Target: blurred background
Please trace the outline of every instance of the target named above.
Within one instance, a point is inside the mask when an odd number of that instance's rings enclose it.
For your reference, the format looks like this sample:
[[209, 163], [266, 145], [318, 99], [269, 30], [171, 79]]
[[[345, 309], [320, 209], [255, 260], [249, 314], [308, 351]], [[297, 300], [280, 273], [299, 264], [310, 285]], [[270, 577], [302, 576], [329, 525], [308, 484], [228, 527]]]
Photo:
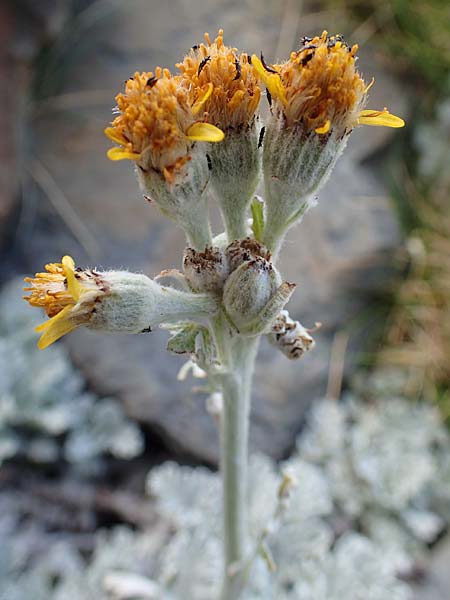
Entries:
[[[320, 196], [319, 204], [290, 235], [284, 249], [281, 268], [287, 280], [300, 283], [289, 312], [307, 327], [321, 321], [316, 350], [298, 363], [291, 363], [264, 343], [257, 368], [251, 431], [251, 447], [279, 461], [291, 455], [311, 402], [325, 395], [339, 399], [342, 388], [354, 390], [370, 403], [369, 374], [376, 372], [378, 382], [395, 381], [396, 393], [414, 404], [423, 403], [436, 407], [442, 425], [450, 424], [450, 7], [447, 0], [308, 1], [294, 0], [172, 0], [162, 3], [151, 0], [4, 0], [0, 5], [0, 258], [0, 514], [15, 515], [2, 527], [5, 540], [12, 523], [24, 523], [25, 548], [14, 574], [25, 572], [34, 555], [61, 539], [89, 557], [99, 528], [125, 524], [135, 528], [154, 526], [156, 517], [150, 502], [143, 497], [147, 469], [170, 457], [184, 464], [217, 466], [218, 451], [216, 426], [205, 410], [205, 395], [195, 392], [195, 383], [175, 379], [184, 360], [164, 352], [167, 332], [155, 331], [149, 335], [112, 338], [80, 329], [43, 353], [36, 350], [33, 327], [41, 318], [21, 300], [21, 277], [41, 270], [43, 265], [70, 253], [78, 265], [129, 269], [153, 276], [163, 269], [180, 266], [184, 236], [141, 197], [129, 163], [112, 163], [105, 157], [109, 144], [102, 131], [112, 119], [113, 100], [130, 74], [160, 65], [171, 69], [191, 46], [223, 27], [226, 43], [251, 53], [263, 50], [268, 63], [287, 57], [303, 35], [315, 35], [325, 29], [359, 45], [359, 68], [367, 81], [375, 77], [368, 107], [387, 108], [407, 121], [406, 129], [360, 128], [353, 133], [348, 148]], [[444, 599], [450, 596], [428, 591], [423, 580], [417, 598]], [[0, 565], [0, 599], [9, 600], [23, 596], [2, 590]]]

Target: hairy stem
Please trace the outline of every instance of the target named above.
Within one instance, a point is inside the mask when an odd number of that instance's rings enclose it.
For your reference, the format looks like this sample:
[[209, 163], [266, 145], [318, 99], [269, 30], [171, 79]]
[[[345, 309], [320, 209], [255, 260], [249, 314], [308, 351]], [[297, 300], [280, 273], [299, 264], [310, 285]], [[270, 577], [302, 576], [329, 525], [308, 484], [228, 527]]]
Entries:
[[223, 315], [215, 319], [213, 326], [219, 357], [224, 368], [222, 377], [223, 407], [221, 422], [221, 468], [223, 487], [223, 521], [224, 567], [221, 600], [237, 600], [242, 597], [246, 575], [244, 568], [245, 559], [249, 550], [248, 527], [248, 439], [251, 385], [255, 359], [258, 347], [259, 337], [246, 338], [233, 333]]
[[267, 220], [266, 227], [263, 239], [264, 244], [271, 253], [274, 260], [277, 259], [285, 236], [287, 231], [288, 227], [281, 225], [276, 224], [269, 220]]
[[267, 185], [265, 187], [266, 208], [265, 215], [265, 223], [263, 237], [263, 242], [272, 254], [272, 262], [275, 263], [277, 259], [287, 232], [291, 227], [299, 223], [304, 215], [313, 204], [308, 196], [301, 198], [294, 196], [289, 203], [283, 201], [285, 195], [281, 192], [279, 197], [276, 192]]
[[189, 245], [199, 252], [204, 251], [206, 246], [212, 246], [212, 236], [209, 222], [202, 217], [196, 219], [191, 217], [190, 219], [185, 221], [182, 226], [186, 233]]
[[275, 264], [284, 239], [284, 238], [289, 227], [288, 222], [289, 222], [290, 212], [286, 210], [285, 204], [276, 201], [271, 197], [269, 188], [266, 186], [265, 195], [266, 193], [266, 198], [271, 200], [266, 201], [266, 206], [265, 223], [263, 237], [263, 242], [272, 254], [272, 260]]
[[227, 234], [228, 241], [232, 242], [233, 240], [245, 238], [248, 232], [247, 222], [248, 214], [248, 205], [243, 204], [241, 198], [237, 201], [232, 198], [227, 198], [225, 203], [223, 199], [222, 201], [226, 206], [226, 210], [222, 210], [222, 214]]

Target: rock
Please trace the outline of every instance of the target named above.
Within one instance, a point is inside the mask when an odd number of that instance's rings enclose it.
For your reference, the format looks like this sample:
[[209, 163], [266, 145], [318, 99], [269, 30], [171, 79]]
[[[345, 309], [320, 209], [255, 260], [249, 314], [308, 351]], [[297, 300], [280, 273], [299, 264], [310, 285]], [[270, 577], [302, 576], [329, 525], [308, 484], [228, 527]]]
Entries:
[[[22, 236], [27, 235], [29, 225], [34, 215], [34, 205], [28, 179], [28, 167], [34, 147], [33, 132], [34, 108], [33, 87], [35, 74], [32, 70], [43, 68], [38, 57], [45, 45], [51, 44], [60, 32], [69, 9], [69, 0], [61, 0], [56, 3], [51, 0], [43, 0], [37, 3], [30, 0], [19, 0], [15, 2], [3, 2], [0, 6], [0, 46], [2, 50], [0, 58], [0, 129], [2, 133], [0, 140], [0, 253], [10, 244], [20, 245]], [[0, 275], [13, 271], [16, 261], [12, 260], [8, 269], [7, 260], [1, 262]]]
[[[215, 0], [207, 5], [199, 0], [158, 6], [152, 15], [147, 1], [135, 0], [132, 11], [115, 2], [115, 21], [84, 33], [96, 39], [95, 51], [73, 67], [61, 100], [43, 105], [35, 133], [39, 143], [38, 165], [34, 164], [36, 178], [41, 180], [42, 195], [36, 227], [26, 243], [27, 271], [33, 272], [46, 262], [70, 252], [78, 263], [142, 271], [151, 276], [165, 268], [180, 267], [184, 242], [182, 234], [140, 196], [130, 164], [108, 162], [105, 153], [110, 144], [101, 131], [111, 119], [113, 99], [125, 79], [137, 69], [151, 69], [155, 64], [174, 65], [184, 50], [199, 40], [207, 29], [213, 34], [218, 25], [225, 27], [226, 40], [254, 52], [266, 46], [268, 57], [276, 46], [278, 31], [272, 24], [279, 21], [281, 10], [276, 3], [260, 5]], [[336, 331], [354, 327], [368, 306], [363, 295], [379, 290], [385, 285], [393, 250], [400, 239], [379, 175], [358, 161], [387, 142], [392, 132], [382, 131], [382, 139], [373, 135], [374, 128], [356, 131], [334, 174], [321, 195], [319, 206], [309, 213], [301, 226], [292, 231], [284, 247], [282, 269], [287, 279], [300, 285], [289, 307], [292, 315], [308, 327], [321, 320], [323, 327], [315, 336], [318, 347], [300, 362], [292, 363], [264, 342], [258, 360], [251, 429], [251, 447], [279, 458], [289, 453], [309, 402], [326, 390], [331, 345]], [[160, 331], [138, 336], [111, 337], [80, 330], [66, 338], [74, 360], [97, 393], [121, 397], [129, 414], [159, 432], [172, 447], [212, 464], [218, 457], [217, 431], [205, 408], [205, 396], [191, 392], [189, 382], [179, 383], [175, 377], [184, 359], [165, 353], [167, 333]], [[368, 330], [360, 327], [352, 335], [346, 368], [351, 369], [357, 352], [365, 348]], [[376, 87], [380, 94], [387, 89], [392, 97], [402, 98], [399, 86], [380, 73]]]
[[[4, 243], [3, 237], [7, 234], [7, 223], [17, 202], [17, 167], [16, 162], [17, 150], [15, 140], [14, 124], [18, 119], [18, 114], [17, 104], [19, 83], [17, 79], [18, 74], [9, 54], [6, 50], [0, 54], [0, 104], [2, 108], [0, 112], [0, 129], [2, 133], [0, 140], [0, 252]], [[12, 7], [2, 2], [0, 6], [0, 45], [2, 49], [10, 48], [15, 32], [15, 27]]]

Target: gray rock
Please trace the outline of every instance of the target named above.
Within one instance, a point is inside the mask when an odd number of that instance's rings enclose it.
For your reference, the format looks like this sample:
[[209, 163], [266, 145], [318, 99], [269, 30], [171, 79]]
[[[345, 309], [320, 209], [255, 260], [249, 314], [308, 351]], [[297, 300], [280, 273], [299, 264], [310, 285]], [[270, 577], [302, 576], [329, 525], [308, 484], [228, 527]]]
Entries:
[[3, 108], [0, 112], [0, 128], [2, 132], [0, 139], [0, 252], [2, 251], [3, 237], [7, 232], [7, 222], [17, 202], [16, 193], [17, 179], [16, 142], [14, 128], [14, 123], [18, 116], [18, 108], [17, 104], [18, 92], [17, 87], [12, 83], [17, 74], [15, 67], [6, 48], [10, 48], [15, 32], [13, 9], [4, 2], [0, 7], [0, 45], [3, 50], [0, 54], [0, 104]]
[[[39, 203], [39, 218], [32, 236], [27, 241], [28, 269], [33, 272], [45, 262], [71, 252], [77, 263], [142, 271], [151, 276], [164, 268], [179, 267], [184, 244], [183, 235], [140, 197], [130, 164], [109, 162], [104, 154], [110, 145], [101, 132], [111, 119], [112, 100], [126, 78], [137, 69], [150, 69], [156, 64], [173, 65], [186, 49], [201, 38], [204, 31], [223, 26], [229, 42], [255, 52], [264, 47], [269, 58], [275, 51], [283, 11], [274, 3], [209, 2], [180, 0], [167, 6], [134, 0], [132, 10], [112, 2], [117, 11], [113, 24], [85, 32], [86, 36], [96, 36], [96, 46], [87, 59], [72, 68], [64, 98], [42, 106], [41, 117], [36, 126], [36, 138], [40, 141], [38, 159], [54, 180]], [[291, 363], [263, 342], [256, 371], [251, 433], [252, 447], [278, 458], [286, 454], [292, 445], [309, 401], [325, 391], [328, 374], [330, 347], [336, 331], [352, 328], [367, 308], [364, 294], [379, 290], [385, 285], [392, 255], [399, 238], [379, 175], [357, 162], [383, 146], [393, 132], [368, 128], [356, 131], [331, 180], [321, 194], [319, 206], [307, 215], [302, 226], [292, 231], [284, 247], [282, 269], [287, 279], [300, 284], [290, 307], [291, 314], [307, 326], [321, 320], [323, 327], [316, 335], [317, 348], [299, 363]], [[205, 396], [190, 391], [188, 382], [180, 383], [174, 378], [183, 360], [164, 352], [167, 334], [160, 331], [135, 337], [108, 337], [80, 330], [66, 339], [75, 361], [97, 393], [121, 397], [129, 414], [159, 431], [170, 445], [206, 461], [217, 461], [217, 431], [204, 406]], [[387, 103], [383, 91], [402, 105], [399, 86], [380, 73], [374, 90], [384, 99], [370, 104], [381, 108]], [[347, 365], [351, 369], [356, 353], [364, 348], [367, 330], [360, 327], [352, 333]]]

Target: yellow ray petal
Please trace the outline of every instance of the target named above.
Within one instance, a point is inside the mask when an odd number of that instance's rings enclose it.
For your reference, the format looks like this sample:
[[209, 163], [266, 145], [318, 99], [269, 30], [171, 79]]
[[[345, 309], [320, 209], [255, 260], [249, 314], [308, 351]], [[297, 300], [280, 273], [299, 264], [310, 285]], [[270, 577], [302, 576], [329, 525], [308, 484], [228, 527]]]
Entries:
[[256, 55], [252, 55], [251, 62], [256, 72], [259, 77], [263, 82], [269, 91], [272, 97], [278, 99], [285, 105], [287, 104], [287, 100], [284, 88], [281, 82], [280, 76], [275, 73], [271, 73], [266, 70], [262, 62]]
[[394, 115], [390, 114], [386, 108], [382, 111], [368, 110], [361, 110], [358, 117], [358, 124], [364, 125], [377, 126], [383, 126], [395, 128], [402, 128], [405, 124], [404, 120]]
[[104, 130], [105, 135], [110, 139], [115, 142], [121, 145], [125, 145], [127, 142], [123, 136], [119, 134], [115, 128], [113, 127], [109, 127]]
[[54, 316], [43, 323], [35, 327], [35, 331], [39, 333], [48, 329], [54, 326], [54, 323], [67, 318], [68, 314], [71, 310], [73, 306], [66, 306], [58, 313]]
[[193, 104], [192, 109], [193, 114], [196, 115], [201, 109], [211, 95], [213, 91], [213, 86], [212, 82], [210, 82], [205, 93], [197, 99], [197, 101]]
[[69, 320], [63, 320], [57, 322], [51, 327], [46, 329], [39, 339], [37, 344], [38, 348], [42, 350], [46, 348], [65, 335], [69, 333], [74, 330], [78, 326]]
[[122, 148], [115, 147], [108, 150], [107, 155], [109, 159], [114, 161], [126, 159], [133, 160], [138, 160], [141, 154], [127, 151]]
[[330, 129], [331, 123], [329, 119], [327, 119], [323, 125], [315, 129], [315, 132], [319, 134], [327, 134]]
[[187, 138], [194, 141], [219, 142], [223, 140], [225, 135], [223, 131], [211, 124], [202, 122], [196, 122], [188, 129], [187, 134]]
[[61, 263], [62, 261], [63, 266], [70, 270], [74, 272], [75, 270], [75, 263], [73, 258], [69, 255], [65, 255], [62, 259]]
[[62, 258], [62, 263], [67, 281], [67, 286], [70, 293], [76, 304], [80, 298], [83, 288], [76, 278], [75, 275], [75, 265], [74, 260], [69, 256], [67, 255]]

